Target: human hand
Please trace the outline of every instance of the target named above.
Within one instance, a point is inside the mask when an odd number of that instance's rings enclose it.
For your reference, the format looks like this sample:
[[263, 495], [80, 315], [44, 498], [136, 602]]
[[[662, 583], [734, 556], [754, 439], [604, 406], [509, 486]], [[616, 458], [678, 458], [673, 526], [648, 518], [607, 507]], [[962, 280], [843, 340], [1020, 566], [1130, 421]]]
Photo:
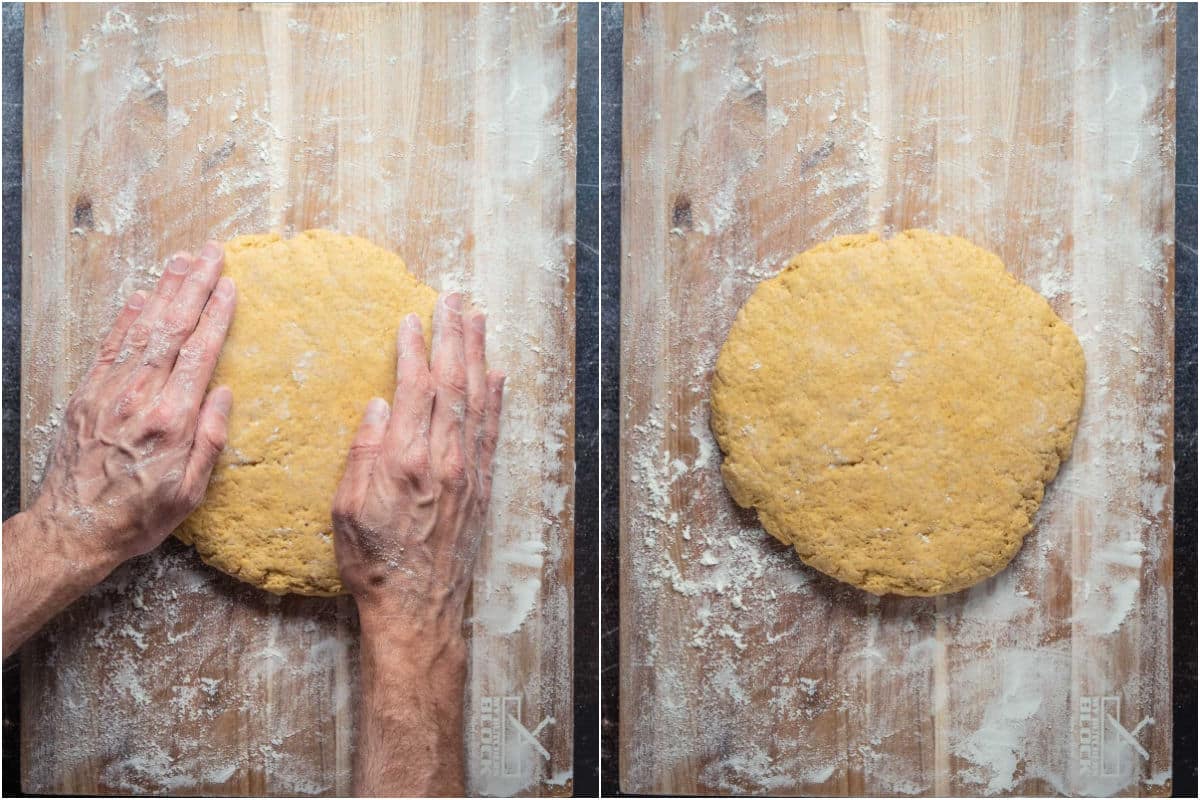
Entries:
[[349, 453], [346, 469], [333, 501], [335, 547], [343, 585], [359, 605], [360, 615], [380, 613], [413, 635], [438, 632], [460, 638], [463, 608], [491, 492], [492, 462], [497, 440], [505, 375], [485, 370], [485, 316], [478, 312], [463, 313], [463, 297], [456, 293], [440, 297], [435, 311], [432, 365], [427, 360], [422, 328], [415, 314], [402, 321], [397, 339], [397, 385], [392, 409], [379, 397], [370, 402]]
[[227, 417], [233, 397], [226, 386], [205, 393], [232, 318], [236, 290], [231, 279], [220, 277], [224, 262], [221, 245], [209, 242], [198, 259], [184, 252], [173, 257], [152, 295], [137, 291], [127, 300], [90, 369], [68, 403], [61, 432], [31, 511], [44, 526], [63, 533], [83, 559], [104, 563], [109, 569], [160, 544], [203, 499], [213, 466], [226, 441]]

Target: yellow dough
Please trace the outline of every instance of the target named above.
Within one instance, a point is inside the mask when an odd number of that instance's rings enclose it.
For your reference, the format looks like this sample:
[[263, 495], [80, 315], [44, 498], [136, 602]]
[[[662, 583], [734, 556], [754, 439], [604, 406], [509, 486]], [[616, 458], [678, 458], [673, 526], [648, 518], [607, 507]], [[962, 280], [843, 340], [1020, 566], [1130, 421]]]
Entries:
[[238, 306], [211, 385], [230, 385], [234, 394], [227, 445], [215, 469], [204, 502], [183, 524], [175, 535], [193, 545], [207, 563], [242, 580], [277, 594], [333, 595], [342, 592], [332, 541], [331, 502], [352, 440], [368, 400], [375, 395], [391, 400], [395, 386], [396, 331], [405, 314], [420, 315], [428, 343], [436, 293], [410, 275], [400, 257], [359, 238], [314, 229], [286, 240], [276, 234], [241, 236], [227, 243], [225, 273], [237, 282]]
[[884, 242], [876, 234], [840, 237], [796, 256], [781, 274], [761, 283], [741, 309], [718, 358], [712, 392], [712, 426], [724, 455], [723, 477], [737, 504], [755, 508], [768, 533], [794, 547], [805, 564], [874, 594], [935, 595], [961, 590], [1001, 571], [1018, 552], [1049, 482], [1069, 455], [1082, 403], [1085, 361], [1077, 338], [1043, 298], [1011, 276], [997, 257], [962, 239], [913, 229]]

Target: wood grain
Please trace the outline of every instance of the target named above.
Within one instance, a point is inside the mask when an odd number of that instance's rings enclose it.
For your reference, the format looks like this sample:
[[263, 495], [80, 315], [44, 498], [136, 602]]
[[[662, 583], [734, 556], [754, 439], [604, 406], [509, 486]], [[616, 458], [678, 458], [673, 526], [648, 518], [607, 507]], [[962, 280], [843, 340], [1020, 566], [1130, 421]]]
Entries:
[[[621, 789], [632, 793], [881, 795], [1078, 794], [1167, 795], [1171, 789], [1171, 692], [1174, 14], [1170, 7], [1077, 5], [633, 5], [625, 6], [622, 223], [621, 682]], [[715, 358], [737, 311], [758, 282], [776, 273], [792, 255], [835, 235], [918, 227], [961, 235], [998, 254], [1015, 274], [1046, 296], [1082, 339], [1088, 366], [1085, 406], [1072, 459], [1049, 490], [1035, 528], [1010, 569], [968, 592], [936, 599], [873, 598], [817, 574], [764, 534], [753, 515], [735, 507], [724, 488], [708, 423], [708, 390]]]
[[[467, 738], [470, 789], [476, 793], [570, 794], [572, 754], [571, 640], [573, 451], [575, 16], [566, 6], [242, 5], [29, 5], [26, 20], [22, 419], [24, 500], [33, 494], [66, 400], [125, 295], [152, 285], [169, 253], [245, 233], [325, 227], [366, 237], [401, 254], [413, 271], [436, 289], [463, 289], [490, 314], [489, 361], [509, 374], [491, 520], [474, 587]], [[25, 791], [84, 794], [348, 794], [357, 694], [356, 618], [350, 601], [268, 596], [206, 567], [172, 539], [159, 551], [125, 566], [24, 650], [22, 676], [22, 772]], [[493, 697], [508, 698], [501, 716], [491, 711]]]

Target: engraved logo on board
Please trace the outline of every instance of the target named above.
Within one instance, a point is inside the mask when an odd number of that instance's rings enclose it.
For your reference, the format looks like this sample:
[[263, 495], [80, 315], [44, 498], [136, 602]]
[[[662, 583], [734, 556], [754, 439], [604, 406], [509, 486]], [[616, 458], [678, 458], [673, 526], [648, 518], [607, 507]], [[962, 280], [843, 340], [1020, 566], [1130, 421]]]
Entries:
[[1131, 750], [1144, 760], [1149, 760], [1149, 754], [1138, 740], [1138, 736], [1148, 727], [1154, 724], [1153, 717], [1145, 717], [1130, 730], [1121, 723], [1121, 697], [1114, 695], [1086, 695], [1081, 697], [1077, 722], [1077, 739], [1080, 774], [1104, 777], [1118, 776], [1122, 773], [1122, 756]]
[[530, 748], [546, 760], [550, 760], [550, 754], [538, 740], [538, 735], [555, 720], [551, 717], [543, 718], [531, 731], [522, 724], [522, 700], [520, 696], [482, 696], [480, 702], [480, 770], [483, 775], [503, 777], [518, 777], [524, 773], [523, 756]]

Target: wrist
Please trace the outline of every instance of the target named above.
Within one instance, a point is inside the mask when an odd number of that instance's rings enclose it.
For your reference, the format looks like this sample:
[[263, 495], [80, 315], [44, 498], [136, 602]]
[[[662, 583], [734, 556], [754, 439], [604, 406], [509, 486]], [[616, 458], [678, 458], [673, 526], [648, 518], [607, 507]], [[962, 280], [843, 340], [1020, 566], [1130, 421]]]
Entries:
[[106, 545], [107, 538], [96, 531], [84, 527], [69, 515], [60, 513], [49, 503], [40, 498], [29, 509], [21, 513], [23, 524], [29, 528], [32, 539], [38, 543], [38, 549], [47, 557], [54, 558], [60, 563], [64, 577], [75, 583], [89, 587], [100, 582], [125, 560]]
[[369, 652], [381, 654], [390, 661], [421, 669], [434, 669], [438, 674], [455, 675], [462, 669], [465, 675], [467, 647], [462, 631], [461, 615], [449, 615], [456, 619], [429, 618], [416, 620], [407, 614], [399, 613], [383, 604], [366, 602], [357, 600], [361, 638], [361, 647], [365, 654]]

